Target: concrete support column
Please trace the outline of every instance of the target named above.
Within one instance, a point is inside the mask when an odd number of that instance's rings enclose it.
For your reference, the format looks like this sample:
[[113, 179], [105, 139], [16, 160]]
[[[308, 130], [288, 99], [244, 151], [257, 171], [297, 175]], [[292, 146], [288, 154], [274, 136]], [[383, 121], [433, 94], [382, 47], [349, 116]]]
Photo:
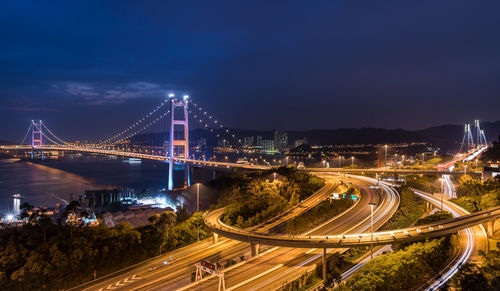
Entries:
[[327, 281], [326, 280], [327, 267], [326, 254], [326, 248], [323, 248], [322, 257], [322, 276], [323, 280]]
[[251, 252], [251, 256], [253, 257], [257, 255], [258, 255], [259, 245], [259, 244], [252, 243], [250, 244]]
[[217, 233], [213, 232], [213, 244], [214, 244], [218, 243], [218, 237], [219, 235]]
[[491, 237], [493, 234], [494, 230], [493, 228], [494, 224], [494, 220], [490, 221], [488, 221], [484, 223], [483, 222], [483, 226], [485, 229], [488, 237]]

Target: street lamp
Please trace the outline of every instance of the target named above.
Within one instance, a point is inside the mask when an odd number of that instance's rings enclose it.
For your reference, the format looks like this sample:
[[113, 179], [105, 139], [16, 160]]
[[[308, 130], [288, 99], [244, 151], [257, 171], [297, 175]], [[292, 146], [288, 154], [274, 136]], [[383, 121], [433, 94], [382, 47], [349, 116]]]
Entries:
[[387, 160], [387, 156], [388, 146], [387, 144], [384, 146], [385, 150], [385, 160]]
[[444, 190], [444, 186], [443, 184], [445, 180], [445, 178], [439, 178], [439, 179], [441, 182], [441, 211], [443, 211], [443, 200]]
[[[200, 183], [198, 183], [200, 182], [196, 183], [197, 189], [197, 198], [196, 211], [199, 212], [199, 193]], [[197, 223], [197, 241], [199, 241], [199, 226]]]
[[370, 244], [371, 252], [371, 259], [373, 259], [373, 208], [376, 203], [372, 202], [369, 203], [369, 204], [371, 208], [371, 240]]
[[354, 156], [352, 156], [351, 159], [351, 167], [353, 170], [354, 166], [353, 167], [354, 160]]

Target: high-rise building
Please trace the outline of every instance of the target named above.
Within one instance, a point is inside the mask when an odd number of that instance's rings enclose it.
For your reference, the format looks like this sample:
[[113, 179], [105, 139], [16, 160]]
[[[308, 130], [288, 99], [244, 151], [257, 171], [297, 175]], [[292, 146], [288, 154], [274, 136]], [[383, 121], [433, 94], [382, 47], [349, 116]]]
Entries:
[[225, 139], [219, 139], [218, 142], [218, 147], [222, 148], [226, 148], [229, 147], [229, 144], [227, 140]]
[[262, 136], [257, 136], [255, 142], [255, 146], [263, 147], [261, 146], [263, 146], [262, 141], [263, 140]]
[[295, 147], [296, 147], [307, 144], [307, 139], [305, 136], [303, 139], [299, 139], [295, 140], [295, 145], [294, 143]]
[[288, 146], [288, 136], [287, 132], [283, 131], [274, 131], [274, 142], [276, 149], [280, 151], [284, 151]]
[[274, 152], [276, 151], [275, 147], [274, 140], [262, 140], [262, 150], [265, 152]]
[[205, 138], [199, 138], [198, 141], [197, 145], [199, 149], [200, 148], [206, 148], [207, 144], [207, 139]]
[[250, 137], [244, 137], [244, 146], [249, 147], [253, 147], [254, 145], [254, 137], [252, 136], [248, 136]]

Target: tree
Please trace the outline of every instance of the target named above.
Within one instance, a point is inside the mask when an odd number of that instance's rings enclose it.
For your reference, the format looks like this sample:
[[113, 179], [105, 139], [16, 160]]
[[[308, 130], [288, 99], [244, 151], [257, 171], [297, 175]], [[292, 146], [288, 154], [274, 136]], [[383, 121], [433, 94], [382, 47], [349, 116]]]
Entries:
[[478, 267], [474, 264], [466, 263], [460, 269], [457, 273], [452, 279], [452, 285], [462, 290], [466, 291], [479, 290], [489, 290], [488, 283], [486, 279]]

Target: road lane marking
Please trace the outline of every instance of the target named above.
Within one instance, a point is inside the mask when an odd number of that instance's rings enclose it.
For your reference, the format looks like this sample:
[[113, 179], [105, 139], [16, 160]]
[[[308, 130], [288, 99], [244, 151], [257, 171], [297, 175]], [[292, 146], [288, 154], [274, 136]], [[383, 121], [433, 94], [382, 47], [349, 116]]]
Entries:
[[229, 291], [242, 286], [252, 281], [261, 277], [278, 269], [282, 267], [283, 265], [284, 264], [279, 264], [272, 268], [260, 273], [257, 275], [239, 283], [225, 290]]

